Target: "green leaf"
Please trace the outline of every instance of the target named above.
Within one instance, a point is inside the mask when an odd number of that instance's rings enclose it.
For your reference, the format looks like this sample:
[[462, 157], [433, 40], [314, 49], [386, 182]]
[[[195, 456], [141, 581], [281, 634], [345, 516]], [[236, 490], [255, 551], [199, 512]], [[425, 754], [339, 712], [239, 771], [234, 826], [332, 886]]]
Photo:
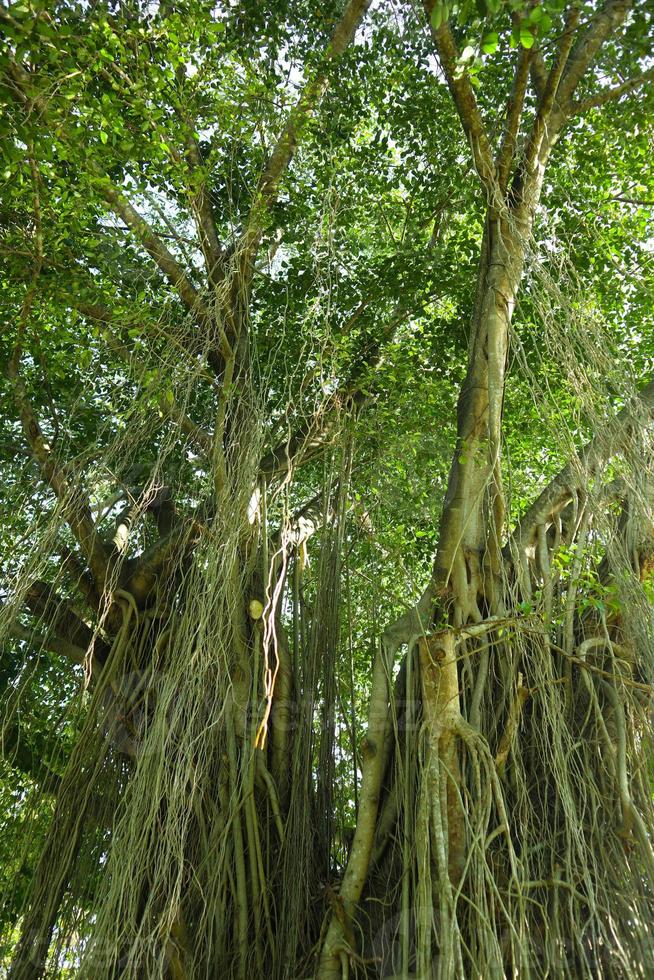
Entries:
[[436, 30], [438, 30], [443, 22], [444, 17], [443, 16], [444, 11], [443, 7], [440, 3], [436, 3], [432, 10], [431, 17], [431, 21], [432, 27]]
[[533, 45], [535, 41], [535, 36], [527, 28], [523, 27], [520, 30], [519, 40], [522, 47], [526, 49], [530, 49]]
[[490, 32], [484, 36], [481, 46], [483, 52], [487, 54], [494, 54], [498, 47], [499, 39], [497, 32]]
[[78, 359], [79, 368], [84, 371], [88, 369], [92, 361], [92, 351], [89, 349], [85, 349], [80, 352]]

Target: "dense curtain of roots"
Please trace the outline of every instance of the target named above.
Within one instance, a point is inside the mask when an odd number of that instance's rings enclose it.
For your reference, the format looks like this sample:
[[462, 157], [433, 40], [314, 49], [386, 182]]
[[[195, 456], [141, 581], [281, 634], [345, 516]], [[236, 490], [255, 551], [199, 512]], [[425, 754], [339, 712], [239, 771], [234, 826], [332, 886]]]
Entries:
[[[384, 779], [370, 880], [358, 916], [367, 940], [366, 955], [382, 976], [501, 976], [632, 977], [649, 975], [654, 967], [650, 922], [654, 911], [654, 812], [651, 781], [653, 668], [651, 463], [653, 450], [649, 408], [638, 402], [633, 378], [614, 369], [610, 338], [575, 288], [568, 268], [546, 269], [534, 254], [530, 257], [528, 315], [538, 316], [538, 346], [528, 352], [519, 334], [512, 338], [513, 351], [546, 424], [555, 425], [562, 461], [571, 460], [559, 503], [532, 525], [520, 524], [505, 545], [501, 592], [481, 609], [482, 619], [454, 629], [437, 621], [425, 627], [426, 637], [412, 640], [390, 704], [394, 751]], [[551, 369], [567, 370], [579, 416], [574, 424], [546, 389]], [[627, 427], [606, 412], [606, 387], [616, 393], [630, 420]], [[579, 428], [585, 425], [594, 445], [612, 447], [595, 462], [592, 450], [579, 453]]]
[[[53, 595], [70, 595], [77, 567], [65, 559], [53, 579], [48, 556], [60, 549], [67, 504], [91, 485], [126, 488], [119, 501], [106, 503], [105, 534], [114, 526], [114, 559], [104, 592], [83, 616], [90, 624], [83, 691], [68, 710], [68, 722], [79, 726], [76, 745], [52, 796], [53, 776], [33, 798], [35, 812], [45, 799], [55, 810], [37, 868], [11, 976], [35, 976], [43, 965], [73, 964], [79, 976], [208, 976], [285, 975], [289, 964], [308, 956], [307, 940], [318, 940], [335, 828], [315, 833], [332, 808], [333, 706], [339, 623], [339, 566], [350, 457], [338, 453], [324, 493], [298, 520], [289, 479], [269, 495], [258, 474], [268, 420], [258, 394], [273, 387], [272, 374], [241, 373], [237, 394], [206, 384], [203, 349], [183, 358], [173, 329], [162, 330], [162, 342], [149, 363], [145, 347], [126, 359], [128, 378], [118, 434], [107, 431], [75, 468], [84, 475], [33, 530], [41, 545], [16, 568], [11, 598], [2, 608], [3, 641], [22, 628], [31, 648], [48, 647], [48, 624], [61, 614]], [[325, 518], [327, 530], [312, 623], [299, 597], [307, 539]], [[18, 719], [22, 692], [39, 663], [27, 659], [19, 685], [6, 700], [3, 724], [4, 739]], [[50, 591], [38, 610], [43, 632], [19, 625], [37, 584], [46, 580]], [[208, 446], [185, 421], [202, 414], [220, 435]], [[326, 766], [320, 805], [312, 783], [316, 750]], [[329, 665], [324, 661], [321, 629], [329, 629]], [[213, 334], [205, 338], [205, 350], [216, 342]]]
[[[270, 488], [258, 476], [267, 419], [263, 396], [274, 380], [259, 364], [239, 377], [238, 397], [211, 387], [202, 376], [202, 349], [182, 359], [174, 332], [166, 330], [151, 364], [144, 349], [126, 361], [129, 377], [117, 436], [104, 431], [75, 468], [87, 485], [128, 487], [104, 518], [115, 523], [116, 559], [89, 621], [85, 691], [73, 701], [67, 717], [78, 733], [72, 754], [56, 784], [45, 778], [32, 803], [52, 807], [50, 825], [29, 895], [17, 912], [22, 935], [10, 976], [16, 980], [69, 967], [80, 977], [298, 977], [312, 972], [328, 915], [343, 919], [342, 971], [357, 976], [650, 976], [654, 966], [650, 925], [654, 908], [653, 806], [647, 759], [651, 759], [651, 698], [654, 676], [650, 573], [653, 556], [650, 416], [639, 417], [632, 378], [616, 376], [606, 359], [611, 343], [566, 279], [530, 257], [530, 310], [543, 329], [538, 340], [512, 339], [522, 383], [530, 384], [545, 425], [556, 425], [562, 463], [571, 456], [571, 489], [546, 520], [505, 541], [501, 589], [476, 622], [454, 627], [435, 618], [402, 638], [394, 663], [383, 657], [392, 647], [376, 644], [390, 693], [381, 743], [357, 747], [358, 729], [342, 691], [354, 692], [347, 651], [353, 613], [344, 591], [352, 438], [337, 439], [317, 497], [298, 512], [291, 472]], [[367, 884], [352, 920], [339, 905], [339, 881], [349, 848], [358, 752], [382, 754], [382, 779]], [[2, 609], [3, 641], [33, 604], [36, 581], [70, 593], [76, 565], [65, 554], [53, 576], [49, 555], [61, 553], [62, 500], [51, 513], [34, 518], [39, 545], [16, 570], [11, 599]], [[589, 436], [611, 442], [617, 423], [605, 409], [606, 377], [634, 419], [600, 466], [591, 466], [546, 388], [551, 363], [567, 368]], [[209, 446], [181, 418], [212, 419], [221, 435]], [[3, 732], [10, 732], [21, 703], [16, 684], [6, 700]], [[317, 529], [312, 577], [303, 582], [308, 536]], [[44, 629], [57, 612], [46, 597], [38, 608]], [[153, 531], [168, 501], [176, 510], [170, 525]], [[130, 577], [135, 567], [145, 578], [156, 567], [150, 588]], [[34, 665], [27, 661], [20, 683], [27, 684]]]

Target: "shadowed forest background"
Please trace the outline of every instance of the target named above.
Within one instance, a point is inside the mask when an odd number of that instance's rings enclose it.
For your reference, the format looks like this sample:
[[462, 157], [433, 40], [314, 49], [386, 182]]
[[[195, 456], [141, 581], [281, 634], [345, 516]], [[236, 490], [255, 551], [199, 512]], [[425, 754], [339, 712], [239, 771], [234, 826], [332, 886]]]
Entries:
[[16, 980], [51, 978], [320, 978], [640, 978], [654, 975], [654, 745], [654, 430], [654, 50], [651, 0], [484, 0], [417, 4], [397, 0], [257, 3], [21, 0], [0, 6], [0, 412], [0, 975]]

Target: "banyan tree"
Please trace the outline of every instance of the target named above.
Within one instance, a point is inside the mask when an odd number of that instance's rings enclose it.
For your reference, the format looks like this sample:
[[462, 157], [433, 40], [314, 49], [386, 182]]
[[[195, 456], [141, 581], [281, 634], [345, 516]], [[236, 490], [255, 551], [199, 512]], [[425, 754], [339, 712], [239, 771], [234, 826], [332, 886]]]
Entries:
[[2, 521], [0, 525], [0, 971], [10, 978], [337, 978], [645, 977], [654, 975], [654, 825], [652, 717], [654, 686], [654, 298], [652, 294], [652, 5], [644, 0], [484, 0], [418, 5], [398, 0], [327, 0], [327, 4], [132, 0], [16, 0], [0, 9], [1, 189]]

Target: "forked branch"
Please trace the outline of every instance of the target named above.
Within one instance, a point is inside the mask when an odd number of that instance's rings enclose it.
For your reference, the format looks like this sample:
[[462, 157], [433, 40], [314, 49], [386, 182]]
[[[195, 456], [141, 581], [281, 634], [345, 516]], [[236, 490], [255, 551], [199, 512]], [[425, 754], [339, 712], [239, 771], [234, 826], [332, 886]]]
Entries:
[[624, 21], [632, 5], [632, 0], [607, 0], [573, 50], [560, 83], [557, 96], [558, 102], [564, 112], [568, 108], [575, 90], [588, 69], [594, 62], [597, 55], [604, 43]]

